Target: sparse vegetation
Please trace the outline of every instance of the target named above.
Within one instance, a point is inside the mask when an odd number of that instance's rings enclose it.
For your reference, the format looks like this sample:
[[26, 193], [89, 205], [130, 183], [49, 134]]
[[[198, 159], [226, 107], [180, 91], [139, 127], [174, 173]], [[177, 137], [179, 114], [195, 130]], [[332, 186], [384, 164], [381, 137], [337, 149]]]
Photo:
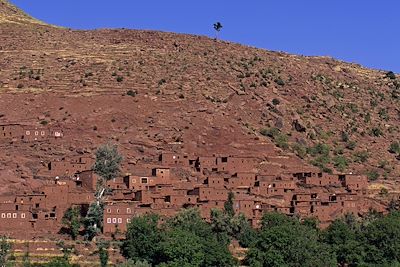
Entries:
[[78, 237], [79, 233], [79, 230], [81, 226], [80, 211], [81, 210], [77, 207], [70, 207], [65, 213], [62, 219], [63, 224], [66, 228], [69, 234], [74, 240]]
[[370, 181], [374, 181], [378, 179], [379, 177], [379, 173], [375, 170], [370, 170], [372, 171], [368, 171], [367, 174], [368, 178]]
[[371, 129], [370, 134], [371, 136], [378, 137], [382, 136], [383, 134], [382, 130], [378, 127], [375, 127]]
[[345, 156], [340, 155], [338, 156], [336, 156], [333, 160], [335, 168], [339, 171], [342, 172], [346, 170], [348, 166], [348, 161]]
[[264, 128], [260, 130], [260, 133], [265, 136], [272, 138], [275, 144], [279, 147], [283, 149], [285, 149], [289, 148], [288, 140], [288, 136], [286, 134], [279, 132], [281, 131], [277, 128]]
[[392, 71], [388, 71], [385, 75], [386, 77], [392, 80], [395, 80], [396, 78], [396, 76], [394, 72]]
[[128, 97], [129, 96], [135, 97], [137, 94], [137, 92], [133, 90], [128, 90], [127, 93]]
[[389, 147], [389, 152], [391, 153], [400, 155], [400, 142], [396, 141], [395, 141], [391, 143]]
[[272, 104], [275, 105], [279, 105], [280, 104], [280, 100], [276, 98], [272, 99]]
[[354, 153], [354, 162], [359, 163], [363, 163], [367, 162], [367, 161], [369, 157], [369, 153], [366, 151], [358, 151]]
[[10, 243], [7, 238], [8, 237], [2, 236], [0, 238], [0, 266], [6, 266], [6, 264], [8, 261], [9, 254], [12, 247]]

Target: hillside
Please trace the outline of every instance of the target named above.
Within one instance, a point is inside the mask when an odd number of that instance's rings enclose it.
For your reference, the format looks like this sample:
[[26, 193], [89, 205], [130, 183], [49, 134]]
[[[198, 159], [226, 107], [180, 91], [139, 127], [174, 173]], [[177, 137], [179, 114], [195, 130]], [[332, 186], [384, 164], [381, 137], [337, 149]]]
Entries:
[[5, 1], [0, 0], [0, 124], [19, 123], [63, 128], [65, 137], [61, 142], [26, 145], [16, 142], [3, 145], [4, 152], [0, 157], [0, 178], [8, 183], [1, 193], [13, 190], [22, 184], [28, 187], [34, 186], [42, 168], [49, 160], [70, 155], [90, 153], [99, 145], [111, 141], [118, 143], [129, 165], [156, 156], [160, 150], [175, 150], [200, 154], [256, 154], [268, 161], [270, 156], [292, 158], [279, 166], [289, 168], [292, 163], [305, 166], [314, 165], [328, 172], [353, 172], [367, 174], [372, 178], [398, 179], [400, 172], [399, 157], [389, 151], [390, 144], [400, 140], [400, 77], [386, 71], [378, 71], [324, 57], [306, 57], [268, 51], [198, 36], [138, 30], [109, 30], [79, 31], [49, 26], [26, 15]]
[[11, 23], [27, 25], [31, 24], [35, 24], [46, 25], [45, 23], [35, 19], [31, 17], [10, 3], [6, 0], [0, 0], [0, 23]]

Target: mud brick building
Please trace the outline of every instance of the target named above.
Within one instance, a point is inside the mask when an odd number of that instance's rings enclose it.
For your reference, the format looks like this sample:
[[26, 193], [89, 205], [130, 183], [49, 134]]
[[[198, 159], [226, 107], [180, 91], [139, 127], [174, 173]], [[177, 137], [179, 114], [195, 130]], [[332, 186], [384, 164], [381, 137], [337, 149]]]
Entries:
[[92, 158], [88, 157], [76, 157], [72, 158], [63, 158], [59, 160], [55, 160], [48, 163], [46, 172], [51, 176], [55, 177], [56, 176], [70, 176], [83, 171], [91, 170], [94, 164], [94, 160]]
[[59, 179], [47, 184], [32, 192], [25, 192], [10, 196], [0, 198], [0, 232], [4, 234], [15, 236], [24, 236], [36, 233], [57, 233], [61, 227], [61, 220], [66, 210], [72, 206], [87, 206], [94, 201], [94, 191], [88, 186], [91, 182], [87, 181], [83, 184], [79, 184], [79, 180], [60, 180]]
[[[158, 214], [163, 218], [173, 216], [183, 209], [192, 207], [198, 208], [202, 217], [210, 221], [212, 209], [223, 209], [229, 193], [234, 192], [234, 209], [236, 213], [243, 213], [254, 227], [259, 227], [263, 212], [281, 212], [289, 216], [314, 217], [319, 221], [321, 227], [326, 227], [335, 219], [347, 213], [362, 214], [368, 212], [371, 208], [384, 213], [385, 207], [381, 204], [368, 198], [367, 191], [368, 181], [366, 176], [350, 174], [324, 174], [313, 168], [276, 168], [279, 161], [286, 162], [281, 158], [273, 158], [268, 163], [257, 157], [224, 155], [198, 156], [173, 153], [162, 153], [156, 162], [142, 166], [138, 165], [136, 170], [107, 182], [108, 191], [103, 216], [104, 224], [103, 233], [107, 235], [124, 232], [132, 218], [149, 212]], [[99, 177], [91, 169], [94, 163], [93, 157], [80, 156], [51, 161], [46, 168], [50, 181], [38, 189], [31, 192], [22, 192], [15, 195], [0, 198], [0, 232], [19, 234], [28, 232], [37, 233], [57, 233], [61, 228], [61, 220], [66, 210], [72, 206], [81, 206], [84, 210], [95, 201], [94, 195]]]
[[[318, 219], [321, 227], [326, 227], [335, 219], [347, 213], [361, 214], [368, 212], [371, 207], [380, 212], [384, 212], [386, 207], [369, 200], [365, 194], [368, 184], [367, 176], [348, 174], [328, 174], [319, 172], [316, 168], [291, 168], [277, 174], [274, 169], [271, 173], [270, 168], [258, 168], [261, 159], [253, 157], [212, 155], [196, 157], [192, 155], [173, 153], [162, 153], [159, 158], [159, 162], [163, 167], [157, 167], [146, 173], [134, 174], [124, 177], [119, 182], [121, 190], [115, 190], [114, 196], [110, 198], [104, 210], [104, 234], [110, 234], [119, 231], [125, 231], [130, 220], [134, 216], [150, 212], [154, 212], [163, 216], [172, 216], [184, 208], [193, 207], [199, 208], [202, 217], [207, 220], [211, 220], [211, 209], [222, 209], [230, 191], [234, 193], [234, 208], [237, 213], [243, 213], [255, 227], [259, 226], [263, 213], [272, 211], [284, 213], [289, 216], [314, 217]], [[191, 172], [198, 177], [194, 180], [177, 177], [174, 172], [178, 169], [183, 169]], [[279, 161], [285, 162], [284, 158], [274, 158], [273, 167]]]
[[44, 126], [39, 127], [37, 126], [17, 124], [18, 123], [10, 123], [6, 124], [0, 124], [0, 141], [21, 141], [28, 142], [43, 141], [47, 141], [52, 139], [63, 138], [63, 131], [58, 128], [52, 128]]

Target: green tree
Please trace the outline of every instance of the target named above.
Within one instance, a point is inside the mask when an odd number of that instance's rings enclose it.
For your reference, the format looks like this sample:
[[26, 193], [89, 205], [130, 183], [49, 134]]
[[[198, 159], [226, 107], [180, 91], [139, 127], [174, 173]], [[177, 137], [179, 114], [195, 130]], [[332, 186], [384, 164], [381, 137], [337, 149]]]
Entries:
[[235, 214], [234, 207], [234, 193], [230, 191], [228, 194], [228, 198], [226, 202], [224, 204], [224, 210], [227, 215], [232, 218]]
[[158, 226], [158, 221], [159, 217], [154, 214], [149, 214], [142, 216], [133, 218], [131, 222], [128, 226], [126, 234], [126, 238], [123, 242], [122, 247], [122, 251], [123, 255], [127, 258], [135, 261], [140, 260], [145, 260], [151, 264], [155, 264], [159, 263], [158, 254], [159, 256], [159, 243], [162, 239], [161, 232]]
[[7, 264], [8, 255], [11, 249], [11, 244], [5, 236], [1, 236], [0, 239], [0, 266], [5, 266], [6, 262]]
[[74, 240], [78, 237], [80, 228], [81, 226], [80, 212], [80, 208], [78, 207], [71, 207], [65, 212], [63, 217], [62, 219], [62, 223], [68, 230], [70, 235]]
[[240, 213], [231, 219], [230, 223], [231, 225], [231, 234], [235, 239], [239, 241], [239, 243], [241, 246], [246, 248], [252, 245], [255, 241], [257, 236], [257, 232], [256, 231], [250, 224], [248, 220], [245, 216], [244, 214]]
[[101, 230], [103, 226], [103, 214], [104, 206], [102, 202], [99, 202], [99, 204], [95, 203], [92, 203], [89, 207], [88, 211], [85, 218], [82, 220], [85, 230], [85, 239], [90, 240], [92, 240]]
[[358, 266], [363, 263], [364, 249], [363, 244], [359, 242], [358, 237], [358, 233], [347, 224], [344, 220], [340, 219], [336, 220], [323, 232], [322, 237], [323, 241], [330, 246], [331, 250], [335, 253], [337, 261], [341, 266]]
[[219, 22], [217, 22], [213, 24], [213, 27], [216, 32], [216, 39], [218, 39], [218, 34], [221, 30], [223, 27], [221, 23]]
[[246, 257], [246, 263], [250, 266], [319, 266], [323, 267], [328, 266], [336, 266], [336, 261], [333, 253], [330, 252], [328, 246], [320, 242], [318, 232], [316, 229], [300, 223], [297, 219], [291, 218], [281, 214], [271, 213], [263, 216], [262, 223], [262, 227], [257, 239], [254, 244], [250, 247]]
[[367, 263], [379, 265], [394, 265], [400, 263], [400, 213], [396, 212], [393, 212], [388, 215], [374, 220], [366, 226], [363, 232], [362, 238], [365, 248], [366, 253], [365, 260]]
[[159, 266], [174, 266], [178, 267], [180, 266], [195, 267], [202, 266], [202, 263], [205, 257], [204, 244], [201, 237], [192, 232], [178, 228], [165, 232], [163, 240], [160, 244], [160, 254], [162, 254], [158, 256], [163, 258], [163, 263]]
[[211, 227], [214, 234], [221, 243], [225, 244], [229, 244], [232, 234], [231, 224], [230, 221], [232, 217], [231, 217], [225, 212], [221, 210], [216, 209], [212, 209], [211, 212]]
[[167, 228], [180, 228], [188, 231], [193, 232], [197, 235], [205, 238], [212, 234], [211, 228], [209, 224], [203, 220], [198, 209], [196, 208], [191, 208], [183, 210], [173, 217], [169, 218], [167, 222], [166, 221]]
[[235, 266], [236, 262], [230, 253], [227, 244], [221, 243], [216, 236], [209, 224], [202, 219], [197, 209], [188, 209], [167, 220], [164, 224], [158, 225], [158, 217], [155, 215], [146, 215], [132, 219], [128, 227], [125, 240], [122, 245], [121, 249], [125, 257], [136, 262], [144, 260], [155, 266], [197, 266], [206, 267], [211, 266], [222, 267]]
[[101, 267], [106, 267], [108, 263], [109, 255], [108, 251], [109, 245], [109, 243], [107, 242], [102, 241], [97, 243], [99, 258]]
[[96, 160], [94, 165], [93, 170], [106, 181], [113, 179], [117, 177], [120, 171], [120, 165], [123, 159], [119, 153], [116, 145], [107, 144], [98, 148], [96, 152]]
[[198, 210], [199, 209], [187, 209], [179, 213], [175, 216], [169, 219], [166, 224], [167, 226], [163, 231], [167, 231], [175, 229], [180, 229], [194, 234], [200, 238], [204, 254], [204, 258], [200, 266], [211, 266], [222, 267], [235, 266], [236, 262], [229, 252], [226, 239], [222, 238], [214, 231], [213, 227], [202, 219]]

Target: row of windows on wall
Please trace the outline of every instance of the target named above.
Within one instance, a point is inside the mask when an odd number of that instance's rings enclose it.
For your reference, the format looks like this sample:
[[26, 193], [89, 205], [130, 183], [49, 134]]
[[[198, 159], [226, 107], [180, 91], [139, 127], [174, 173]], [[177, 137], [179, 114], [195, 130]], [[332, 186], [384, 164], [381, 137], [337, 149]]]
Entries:
[[[34, 135], [37, 136], [39, 135], [39, 131], [34, 131]], [[45, 136], [45, 131], [41, 131], [40, 134], [41, 136]], [[30, 131], [26, 131], [25, 133], [28, 137], [31, 133]]]
[[[113, 223], [114, 224], [119, 223], [117, 224], [122, 224], [122, 218], [107, 218], [107, 223], [109, 224]], [[130, 223], [131, 221], [130, 217], [129, 219], [128, 217], [126, 220], [126, 223]]]
[[[13, 219], [18, 218], [18, 214], [16, 213], [1, 213], [1, 218], [15, 218]], [[20, 216], [20, 218], [24, 219], [25, 217], [25, 213], [21, 213]]]
[[[130, 214], [131, 212], [131, 208], [126, 208], [126, 213]], [[107, 211], [107, 213], [111, 213], [111, 208], [108, 208]], [[116, 213], [120, 213], [120, 209], [116, 209]]]

